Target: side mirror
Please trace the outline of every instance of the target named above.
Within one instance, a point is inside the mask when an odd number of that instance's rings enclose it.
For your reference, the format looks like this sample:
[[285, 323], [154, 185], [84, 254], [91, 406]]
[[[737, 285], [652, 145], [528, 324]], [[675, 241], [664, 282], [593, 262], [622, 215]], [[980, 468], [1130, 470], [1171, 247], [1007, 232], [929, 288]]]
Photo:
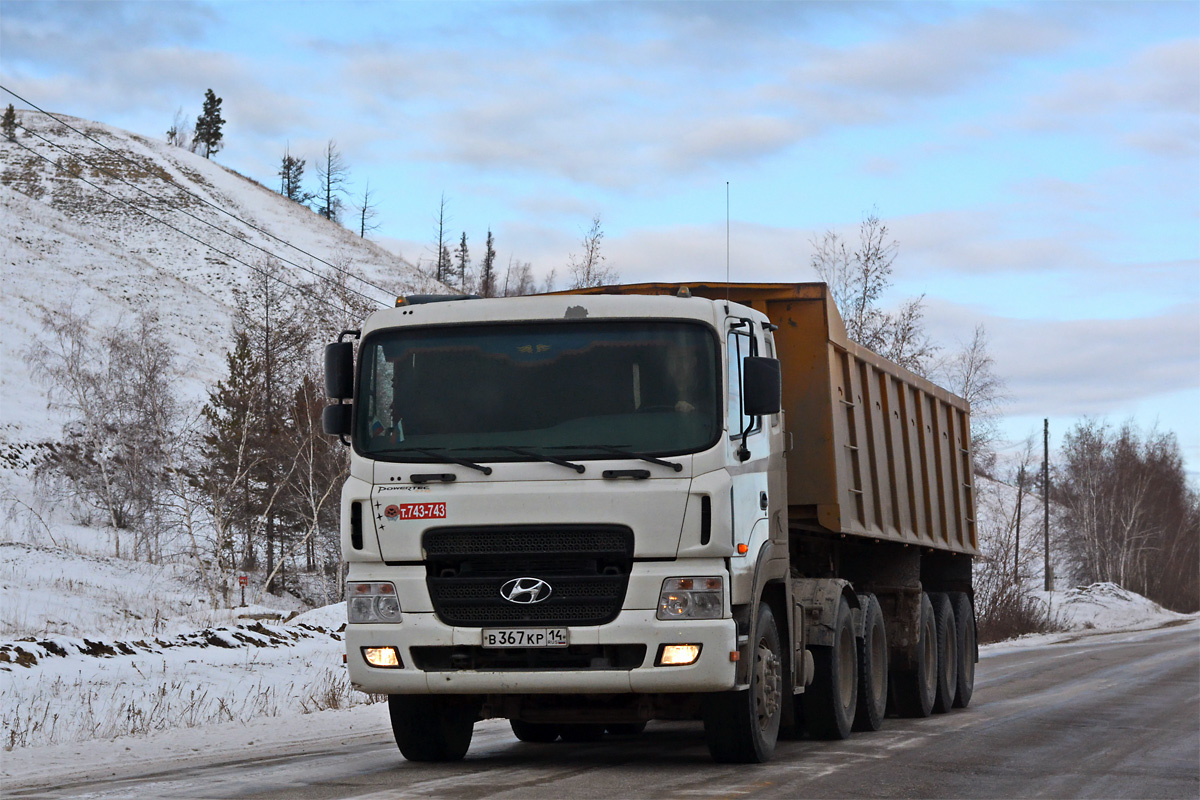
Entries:
[[324, 352], [325, 386], [327, 397], [338, 400], [347, 400], [353, 397], [354, 380], [353, 363], [353, 342], [338, 342], [327, 345]]
[[743, 411], [746, 416], [758, 416], [775, 414], [781, 410], [781, 367], [778, 359], [762, 357], [744, 357], [742, 366], [743, 382]]
[[352, 431], [352, 418], [353, 404], [333, 404], [325, 407], [322, 414], [322, 426], [325, 433], [329, 435], [335, 435], [343, 437], [350, 435]]

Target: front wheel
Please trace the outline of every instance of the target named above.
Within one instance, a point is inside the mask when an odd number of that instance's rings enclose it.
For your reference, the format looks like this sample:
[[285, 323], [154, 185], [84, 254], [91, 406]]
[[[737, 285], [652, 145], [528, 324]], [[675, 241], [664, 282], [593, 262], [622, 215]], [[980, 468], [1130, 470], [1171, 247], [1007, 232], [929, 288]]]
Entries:
[[461, 760], [468, 751], [479, 710], [479, 699], [466, 696], [401, 695], [389, 695], [388, 702], [390, 718], [396, 742], [401, 753], [409, 761], [432, 762]]
[[712, 757], [720, 763], [763, 763], [771, 759], [778, 738], [783, 698], [783, 676], [780, 639], [772, 611], [766, 603], [761, 603], [754, 630], [755, 644], [750, 653], [753, 659], [748, 689], [709, 696], [704, 705], [704, 721], [705, 737]]

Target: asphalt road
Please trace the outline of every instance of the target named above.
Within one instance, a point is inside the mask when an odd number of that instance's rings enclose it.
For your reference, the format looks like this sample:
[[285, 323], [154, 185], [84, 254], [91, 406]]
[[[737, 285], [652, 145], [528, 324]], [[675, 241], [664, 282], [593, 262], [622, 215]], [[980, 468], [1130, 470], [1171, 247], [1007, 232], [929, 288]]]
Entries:
[[972, 707], [920, 720], [889, 719], [880, 733], [856, 734], [845, 742], [781, 742], [772, 763], [756, 766], [717, 765], [708, 758], [699, 724], [654, 723], [639, 737], [606, 739], [600, 743], [536, 745], [517, 742], [504, 722], [480, 723], [466, 760], [455, 764], [426, 765], [405, 762], [384, 730], [344, 745], [336, 741], [263, 757], [243, 753], [241, 758], [140, 772], [136, 763], [121, 766], [116, 775], [51, 786], [6, 786], [5, 796], [51, 798], [381, 798], [404, 797], [504, 798], [523, 800], [571, 798], [902, 797], [1073, 797], [1200, 798], [1200, 624], [1192, 623], [1137, 633], [1092, 635], [1038, 648], [992, 652], [980, 662]]

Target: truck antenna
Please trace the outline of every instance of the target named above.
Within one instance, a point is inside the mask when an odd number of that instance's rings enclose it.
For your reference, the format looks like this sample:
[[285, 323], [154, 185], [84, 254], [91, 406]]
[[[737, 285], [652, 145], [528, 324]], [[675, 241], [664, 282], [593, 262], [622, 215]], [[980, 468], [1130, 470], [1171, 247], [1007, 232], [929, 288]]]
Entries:
[[726, 238], [727, 242], [726, 263], [726, 282], [727, 294], [725, 308], [725, 313], [729, 314], [730, 290], [730, 204], [729, 180], [726, 183], [726, 202], [727, 220]]

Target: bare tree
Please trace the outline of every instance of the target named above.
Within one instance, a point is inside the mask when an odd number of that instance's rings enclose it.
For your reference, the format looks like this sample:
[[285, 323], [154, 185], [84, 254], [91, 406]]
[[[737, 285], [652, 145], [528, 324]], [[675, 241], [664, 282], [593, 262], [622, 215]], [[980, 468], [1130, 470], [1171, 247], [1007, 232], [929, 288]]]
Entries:
[[990, 353], [985, 325], [976, 325], [971, 341], [960, 344], [960, 348], [938, 363], [932, 371], [941, 384], [970, 402], [972, 407], [971, 428], [972, 449], [975, 473], [989, 474], [995, 465], [995, 444], [999, 434], [999, 415], [1005, 396], [1005, 382], [995, 371], [995, 363]]
[[570, 288], [580, 288], [600, 286], [611, 284], [619, 280], [619, 274], [613, 269], [605, 264], [606, 259], [601, 248], [604, 233], [601, 226], [601, 218], [598, 214], [593, 217], [591, 226], [581, 241], [581, 251], [580, 255], [570, 254], [567, 265], [570, 276]]
[[188, 123], [188, 119], [181, 106], [176, 112], [171, 125], [166, 134], [168, 144], [190, 150], [194, 128]]
[[159, 560], [161, 553], [163, 495], [176, 442], [179, 402], [175, 394], [175, 353], [154, 318], [144, 314], [131, 326], [116, 325], [92, 336], [85, 318], [68, 308], [43, 315], [43, 336], [33, 342], [24, 356], [37, 380], [43, 382], [62, 419], [64, 435], [40, 470], [64, 478], [72, 495], [105, 515], [114, 537], [114, 555], [121, 557], [121, 531], [132, 533], [132, 557]]
[[366, 231], [374, 231], [380, 227], [379, 223], [374, 222], [378, 215], [378, 205], [368, 180], [365, 185], [361, 198], [361, 202], [357, 205], [360, 217], [360, 238], [365, 238]]
[[891, 284], [892, 268], [900, 246], [891, 236], [888, 229], [873, 212], [860, 225], [858, 246], [854, 250], [834, 231], [826, 231], [821, 238], [810, 240], [814, 250], [809, 263], [828, 286], [845, 324], [848, 336], [854, 341], [920, 375], [926, 375], [937, 350], [925, 332], [923, 317], [923, 296], [906, 301], [895, 314], [884, 310], [878, 305]]
[[335, 140], [330, 139], [327, 144], [317, 165], [319, 188], [318, 200], [320, 201], [319, 214], [330, 221], [339, 221], [343, 204], [342, 198], [346, 191], [345, 186], [348, 180], [348, 170], [343, 156], [337, 148]]
[[516, 261], [510, 256], [507, 268], [502, 292], [502, 296], [508, 297], [513, 296], [524, 296], [536, 293], [538, 289], [536, 280], [533, 274], [531, 262]]
[[1077, 579], [1088, 582], [1111, 581], [1178, 611], [1200, 610], [1200, 501], [1188, 483], [1175, 435], [1153, 431], [1144, 435], [1129, 422], [1116, 430], [1094, 419], [1080, 422], [1064, 436], [1062, 451], [1063, 461], [1055, 482], [1055, 498], [1065, 509], [1068, 552]]
[[443, 192], [440, 199], [438, 214], [435, 223], [436, 239], [435, 250], [436, 256], [435, 277], [438, 282], [444, 284], [450, 278], [451, 264], [446, 238], [446, 225], [449, 221], [446, 215], [447, 200]]

